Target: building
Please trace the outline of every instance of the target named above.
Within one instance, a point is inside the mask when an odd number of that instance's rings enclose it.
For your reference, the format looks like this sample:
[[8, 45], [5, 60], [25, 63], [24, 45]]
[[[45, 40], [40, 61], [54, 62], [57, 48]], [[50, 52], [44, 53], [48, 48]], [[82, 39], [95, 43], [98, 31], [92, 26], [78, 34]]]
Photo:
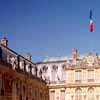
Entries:
[[31, 62], [31, 57], [29, 53], [27, 53], [25, 57], [22, 56], [15, 52], [9, 48], [7, 47], [8, 43], [8, 40], [6, 38], [2, 38], [4, 39], [1, 39], [0, 52], [0, 100], [49, 100], [49, 93], [47, 84], [43, 79], [38, 77], [37, 74], [37, 69], [36, 64]]
[[84, 55], [80, 55], [78, 54], [78, 50], [74, 48], [72, 51], [72, 56], [70, 57], [49, 57], [43, 60], [42, 62], [34, 63], [31, 60], [31, 56], [28, 52], [24, 57], [15, 52], [9, 48], [7, 47], [8, 43], [8, 41], [5, 37], [1, 40], [0, 53], [0, 100], [100, 100], [100, 56], [97, 54], [93, 53], [89, 53]]
[[70, 57], [54, 57], [46, 58], [43, 62], [37, 63], [38, 69], [38, 73], [42, 71], [42, 74], [40, 74], [40, 78], [41, 77], [48, 82], [49, 92], [49, 96], [50, 100], [100, 100], [100, 56], [96, 54], [92, 53], [87, 54], [83, 55], [79, 55], [77, 49], [74, 48], [72, 51], [72, 56]]

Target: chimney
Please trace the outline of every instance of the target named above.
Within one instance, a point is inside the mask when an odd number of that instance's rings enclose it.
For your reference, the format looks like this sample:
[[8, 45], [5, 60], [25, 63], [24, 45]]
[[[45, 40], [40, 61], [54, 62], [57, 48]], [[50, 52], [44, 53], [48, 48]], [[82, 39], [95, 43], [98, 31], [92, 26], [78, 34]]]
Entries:
[[72, 51], [72, 54], [73, 60], [77, 60], [78, 58], [78, 53], [76, 48], [75, 47]]
[[25, 57], [26, 59], [31, 61], [31, 57], [30, 53], [26, 53]]
[[5, 36], [4, 38], [2, 38], [0, 42], [2, 43], [0, 44], [6, 47], [8, 46], [8, 40]]

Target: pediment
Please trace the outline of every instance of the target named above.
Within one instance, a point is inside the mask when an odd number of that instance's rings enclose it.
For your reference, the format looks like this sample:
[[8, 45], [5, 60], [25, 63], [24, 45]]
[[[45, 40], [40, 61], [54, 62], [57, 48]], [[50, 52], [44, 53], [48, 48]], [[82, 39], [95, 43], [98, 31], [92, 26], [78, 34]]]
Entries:
[[98, 64], [99, 60], [98, 61], [98, 56], [95, 54], [89, 53], [88, 55], [83, 58], [82, 62], [89, 66], [93, 66], [97, 64]]

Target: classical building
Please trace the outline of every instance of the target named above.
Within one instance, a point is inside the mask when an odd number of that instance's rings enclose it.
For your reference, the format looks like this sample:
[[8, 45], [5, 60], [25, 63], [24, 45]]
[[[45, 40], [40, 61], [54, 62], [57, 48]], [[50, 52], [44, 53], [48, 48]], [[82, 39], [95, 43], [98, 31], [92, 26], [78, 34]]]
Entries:
[[4, 39], [1, 39], [0, 52], [0, 100], [49, 100], [49, 93], [47, 84], [43, 79], [38, 77], [37, 74], [37, 69], [38, 71], [36, 64], [31, 62], [31, 57], [29, 53], [26, 54], [25, 57], [22, 56], [15, 52], [9, 48], [7, 47], [8, 43], [8, 40], [6, 38], [2, 38]]
[[0, 100], [100, 100], [100, 57], [99, 55], [94, 53], [90, 53], [83, 55], [79, 55], [77, 49], [74, 48], [72, 51], [72, 56], [70, 57], [49, 57], [43, 60], [42, 62], [34, 63], [31, 60], [31, 56], [28, 52], [24, 57], [15, 52], [9, 48], [7, 47], [8, 43], [8, 39], [4, 38], [2, 40], [1, 38], [0, 55]]
[[[83, 55], [79, 55], [77, 49], [73, 49], [72, 52], [72, 56], [70, 57], [51, 57], [47, 58], [43, 61], [39, 63], [36, 64], [38, 69], [38, 74], [49, 84], [47, 84], [49, 88], [49, 99], [52, 100], [100, 100], [100, 56], [96, 54], [92, 53], [87, 54]], [[40, 73], [41, 71], [42, 73], [42, 74]]]

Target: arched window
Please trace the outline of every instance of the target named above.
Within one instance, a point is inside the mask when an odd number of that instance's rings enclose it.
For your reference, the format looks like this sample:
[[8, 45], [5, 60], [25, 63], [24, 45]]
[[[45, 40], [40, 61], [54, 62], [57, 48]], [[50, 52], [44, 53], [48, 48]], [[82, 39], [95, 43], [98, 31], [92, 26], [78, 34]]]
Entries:
[[42, 68], [42, 70], [45, 74], [47, 72], [48, 68], [48, 67], [44, 65]]
[[75, 90], [75, 100], [82, 100], [82, 94], [80, 93], [82, 93], [80, 88], [79, 88]]
[[88, 91], [88, 100], [94, 100], [94, 89], [93, 88], [89, 88]]
[[64, 70], [66, 69], [66, 65], [64, 63], [62, 66], [63, 71]]
[[52, 69], [53, 71], [57, 71], [58, 67], [59, 66], [53, 65]]
[[42, 76], [43, 80], [47, 80], [47, 73], [48, 67], [44, 65], [41, 70], [42, 70], [42, 74], [43, 72]]

